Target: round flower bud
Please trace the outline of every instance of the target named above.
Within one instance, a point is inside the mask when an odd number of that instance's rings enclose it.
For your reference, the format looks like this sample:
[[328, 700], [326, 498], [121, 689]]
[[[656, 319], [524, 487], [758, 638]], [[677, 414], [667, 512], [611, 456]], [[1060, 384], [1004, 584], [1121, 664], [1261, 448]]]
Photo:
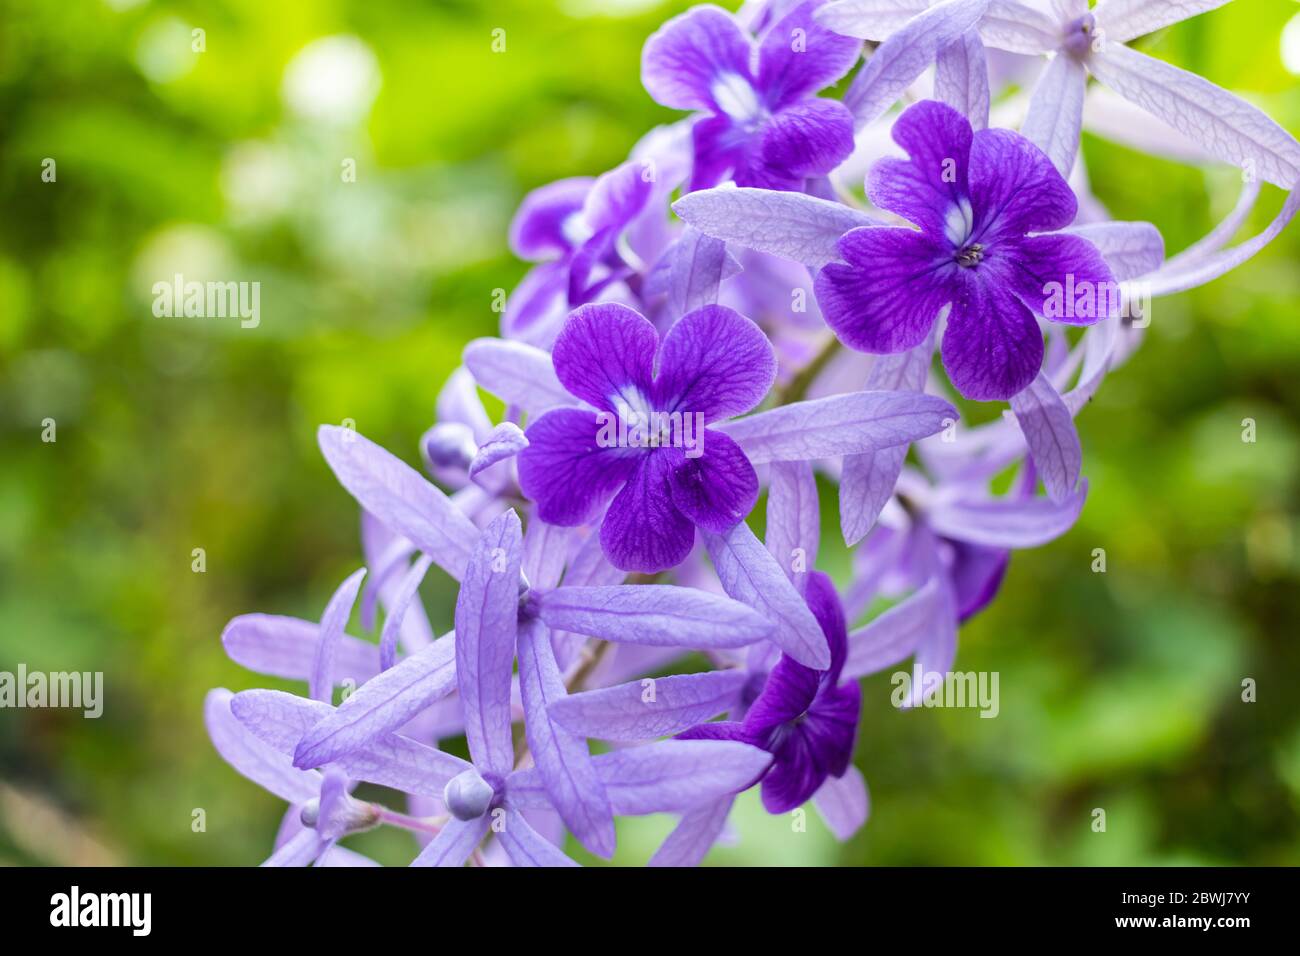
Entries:
[[450, 814], [457, 819], [464, 821], [477, 819], [487, 812], [495, 795], [493, 787], [479, 775], [476, 770], [471, 769], [463, 772], [448, 782], [444, 790], [444, 801]]

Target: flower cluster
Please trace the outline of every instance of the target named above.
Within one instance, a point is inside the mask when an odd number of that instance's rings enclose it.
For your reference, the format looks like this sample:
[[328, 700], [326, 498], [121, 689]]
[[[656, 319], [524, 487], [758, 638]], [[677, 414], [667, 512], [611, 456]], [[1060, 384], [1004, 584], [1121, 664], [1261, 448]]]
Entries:
[[[761, 0], [737, 13], [702, 5], [665, 23], [645, 44], [641, 79], [653, 100], [691, 115], [649, 134], [614, 171], [545, 186], [524, 199], [510, 233], [515, 253], [536, 264], [507, 303], [500, 338], [474, 340], [438, 399], [438, 420], [419, 442], [427, 477], [350, 429], [323, 426], [319, 445], [330, 467], [361, 507], [365, 565], [340, 585], [318, 623], [253, 613], [233, 619], [222, 638], [230, 657], [256, 672], [307, 683], [308, 693], [213, 690], [205, 707], [211, 738], [226, 761], [290, 804], [269, 864], [367, 865], [339, 840], [380, 824], [412, 832], [414, 865], [567, 865], [566, 839], [603, 858], [614, 854], [617, 816], [668, 812], [680, 820], [650, 862], [698, 864], [721, 834], [736, 795], [755, 786], [771, 814], [813, 803], [842, 840], [866, 822], [868, 790], [852, 760], [860, 713], [860, 677], [908, 662], [915, 682], [903, 706], [921, 706], [956, 659], [958, 626], [994, 599], [1014, 550], [1041, 545], [1070, 529], [1088, 491], [1074, 416], [1141, 341], [1151, 299], [1203, 284], [1250, 258], [1295, 214], [1300, 144], [1253, 106], [1202, 79], [1131, 49], [1126, 42], [1223, 2], [1042, 0]], [[1150, 114], [1132, 146], [1240, 166], [1244, 196], [1225, 223], [1170, 259], [1154, 224], [1112, 220], [1089, 190], [1079, 144], [1089, 74], [1133, 106]], [[817, 568], [822, 492], [834, 488], [853, 575], [839, 585]], [[433, 565], [460, 584], [454, 619], [435, 631], [417, 592]], [[1265, 182], [1292, 192], [1265, 232], [1229, 247]], [[972, 428], [961, 424], [955, 401], [1009, 403], [1009, 412]], [[400, 809], [352, 796], [361, 781], [406, 794]], [[1029, 81], [1039, 65], [1026, 105], [989, 76]], [[493, 424], [477, 389], [501, 398], [505, 417]], [[765, 495], [765, 541], [748, 523]], [[354, 612], [378, 642], [347, 633]], [[853, 628], [879, 597], [895, 603]]]

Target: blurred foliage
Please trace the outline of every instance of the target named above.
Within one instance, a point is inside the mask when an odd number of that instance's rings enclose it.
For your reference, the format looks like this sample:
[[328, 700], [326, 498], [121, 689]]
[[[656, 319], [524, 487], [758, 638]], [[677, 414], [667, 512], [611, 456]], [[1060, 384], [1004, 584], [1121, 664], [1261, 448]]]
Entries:
[[[252, 863], [267, 855], [283, 805], [228, 769], [207, 743], [200, 714], [206, 690], [263, 683], [225, 659], [217, 637], [228, 618], [253, 609], [317, 618], [335, 584], [359, 562], [356, 509], [315, 452], [315, 426], [345, 420], [412, 461], [439, 387], [468, 339], [496, 331], [491, 296], [523, 275], [504, 245], [511, 210], [527, 190], [557, 177], [596, 173], [617, 163], [645, 130], [670, 118], [638, 86], [643, 39], [683, 3], [577, 0], [318, 0], [308, 3], [0, 0], [0, 670], [103, 670], [107, 706], [97, 721], [63, 710], [0, 711], [0, 862]], [[1300, 230], [1294, 227], [1264, 254], [1211, 287], [1159, 302], [1145, 345], [1080, 417], [1091, 496], [1078, 528], [1052, 546], [1016, 556], [1000, 600], [963, 630], [958, 667], [1000, 672], [1001, 714], [989, 721], [970, 710], [901, 713], [890, 707], [888, 674], [867, 680], [858, 759], [874, 795], [871, 823], [842, 847], [810, 812], [806, 833], [764, 813], [751, 793], [732, 820], [741, 840], [714, 852], [715, 863], [966, 864], [1294, 863], [1300, 861], [1300, 555], [1298, 518]], [[1292, 131], [1300, 130], [1300, 98], [1277, 39], [1298, 8], [1285, 0], [1242, 0], [1140, 42], [1144, 49], [1249, 95]], [[1084, 146], [1096, 192], [1117, 218], [1155, 221], [1174, 251], [1196, 240], [1233, 204], [1235, 172], [1182, 168], [1088, 137]], [[150, 285], [175, 273], [261, 281], [261, 326], [242, 330], [235, 320], [154, 318]], [[644, 860], [670, 819], [624, 820], [619, 861]], [[400, 832], [360, 837], [357, 848], [401, 864], [413, 849]], [[450, 589], [436, 582], [425, 593], [435, 622], [449, 619]], [[833, 571], [848, 566], [829, 513], [826, 552]], [[1271, 189], [1250, 230], [1265, 224], [1281, 201]], [[1258, 703], [1241, 702], [1242, 679], [1258, 681]], [[1258, 441], [1241, 442], [1242, 419], [1257, 421]], [[1106, 809], [1107, 832], [1091, 832], [1093, 808]], [[192, 549], [206, 549], [206, 573], [191, 571]], [[191, 832], [193, 808], [206, 810], [207, 832]], [[57, 421], [57, 442], [41, 442], [43, 419]], [[1092, 573], [1094, 548], [1106, 549], [1107, 572]], [[57, 162], [57, 182], [41, 181], [44, 159]], [[496, 28], [505, 29], [506, 52], [491, 52]], [[355, 160], [356, 183], [341, 179], [344, 160]], [[205, 51], [191, 51], [194, 28], [204, 29]], [[328, 94], [305, 101], [304, 82]]]

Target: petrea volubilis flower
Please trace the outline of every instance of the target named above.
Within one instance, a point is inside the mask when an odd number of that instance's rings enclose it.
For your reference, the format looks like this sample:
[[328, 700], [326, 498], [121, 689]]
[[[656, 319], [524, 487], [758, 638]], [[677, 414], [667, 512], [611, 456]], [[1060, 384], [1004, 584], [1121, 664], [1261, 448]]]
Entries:
[[827, 174], [853, 151], [853, 116], [840, 102], [815, 95], [844, 75], [859, 58], [861, 43], [823, 28], [812, 18], [818, 3], [808, 1], [768, 28], [757, 44], [732, 15], [714, 5], [698, 6], [668, 22], [646, 42], [642, 60], [642, 82], [655, 101], [672, 108], [702, 112], [693, 127], [694, 163], [690, 189], [704, 188], [732, 178], [738, 185], [800, 190], [807, 178]]
[[[712, 305], [681, 318], [660, 342], [654, 326], [637, 312], [616, 304], [596, 304], [574, 311], [554, 345], [554, 370], [570, 393], [588, 403], [594, 410], [571, 408], [550, 410], [526, 429], [529, 446], [519, 457], [520, 482], [525, 494], [538, 503], [541, 520], [568, 527], [588, 522], [614, 496], [601, 525], [601, 540], [608, 558], [622, 570], [657, 573], [681, 563], [693, 545], [696, 526], [720, 533], [730, 530], [754, 507], [759, 484], [753, 467], [736, 441], [719, 431], [700, 427], [750, 410], [765, 397], [776, 375], [771, 345], [755, 324], [729, 309]], [[632, 445], [618, 441], [620, 432], [634, 437]]]
[[[944, 364], [956, 389], [974, 400], [1010, 399], [1036, 377], [1043, 361], [1043, 338], [1035, 315], [1086, 326], [1108, 316], [1114, 277], [1094, 245], [1077, 236], [1056, 232], [1072, 223], [1078, 206], [1072, 191], [1044, 154], [1025, 138], [1004, 129], [973, 131], [968, 119], [944, 104], [929, 100], [908, 108], [893, 126], [893, 138], [909, 153], [909, 160], [884, 159], [871, 171], [867, 192], [873, 203], [914, 223], [919, 229], [866, 227], [847, 232], [838, 245], [846, 263], [830, 263], [817, 278], [816, 293], [828, 325], [846, 345], [865, 352], [890, 353], [912, 349], [926, 338], [945, 305], [950, 307], [941, 347]], [[1069, 289], [1091, 292], [1059, 309], [1049, 306], [1052, 293]]]

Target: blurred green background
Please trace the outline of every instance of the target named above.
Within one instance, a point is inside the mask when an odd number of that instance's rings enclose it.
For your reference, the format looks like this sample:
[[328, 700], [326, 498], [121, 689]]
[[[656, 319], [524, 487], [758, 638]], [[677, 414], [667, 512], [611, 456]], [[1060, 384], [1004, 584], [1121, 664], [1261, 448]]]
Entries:
[[[315, 426], [345, 420], [411, 461], [441, 384], [468, 339], [495, 331], [492, 290], [512, 287], [525, 270], [505, 249], [508, 218], [525, 191], [556, 178], [612, 167], [648, 127], [676, 117], [653, 104], [638, 85], [643, 38], [685, 4], [627, 0], [368, 0], [175, 2], [0, 0], [0, 670], [103, 670], [106, 684], [102, 719], [64, 710], [0, 711], [0, 863], [250, 864], [265, 858], [284, 805], [226, 767], [205, 739], [200, 710], [207, 689], [265, 684], [224, 658], [217, 638], [229, 618], [252, 609], [317, 618], [335, 584], [360, 563], [357, 510], [315, 451]], [[741, 841], [712, 854], [717, 863], [940, 864], [1276, 864], [1300, 862], [1300, 527], [1296, 499], [1300, 435], [1300, 228], [1294, 227], [1261, 256], [1211, 287], [1159, 302], [1145, 346], [1080, 417], [1091, 496], [1078, 527], [1052, 546], [1016, 556], [1001, 599], [963, 631], [958, 667], [1001, 672], [1001, 716], [982, 721], [974, 710], [895, 712], [887, 674], [868, 680], [857, 761], [873, 790], [872, 820], [848, 845], [836, 844], [813, 813], [804, 834], [745, 799], [735, 819]], [[1248, 94], [1291, 131], [1300, 131], [1300, 8], [1288, 0], [1241, 0], [1141, 42], [1141, 48]], [[1086, 138], [1095, 191], [1118, 218], [1156, 221], [1174, 252], [1200, 236], [1232, 206], [1239, 183], [1235, 170], [1194, 170]], [[241, 330], [235, 320], [154, 318], [150, 285], [175, 273], [261, 281], [261, 326]], [[619, 861], [642, 862], [672, 821], [656, 817], [621, 824]], [[386, 862], [407, 863], [414, 849], [401, 833], [379, 832], [349, 842]], [[439, 583], [425, 589], [432, 620], [449, 621], [450, 592]], [[1249, 231], [1258, 231], [1281, 203], [1269, 189]], [[1258, 702], [1241, 702], [1242, 679], [1257, 681]], [[1093, 548], [1107, 550], [1107, 573], [1092, 573]], [[1245, 417], [1257, 421], [1257, 442], [1240, 440]], [[193, 809], [206, 810], [207, 832], [191, 831]], [[45, 418], [57, 421], [57, 442], [41, 442]], [[356, 183], [341, 182], [341, 163], [355, 159]], [[1096, 807], [1107, 810], [1106, 833], [1090, 828]], [[44, 159], [56, 160], [57, 181], [41, 181]], [[202, 547], [207, 571], [191, 571], [192, 549]], [[205, 51], [191, 52], [193, 28], [204, 29]], [[505, 29], [506, 52], [491, 52], [496, 28]], [[827, 548], [832, 567], [844, 570], [843, 549]]]

